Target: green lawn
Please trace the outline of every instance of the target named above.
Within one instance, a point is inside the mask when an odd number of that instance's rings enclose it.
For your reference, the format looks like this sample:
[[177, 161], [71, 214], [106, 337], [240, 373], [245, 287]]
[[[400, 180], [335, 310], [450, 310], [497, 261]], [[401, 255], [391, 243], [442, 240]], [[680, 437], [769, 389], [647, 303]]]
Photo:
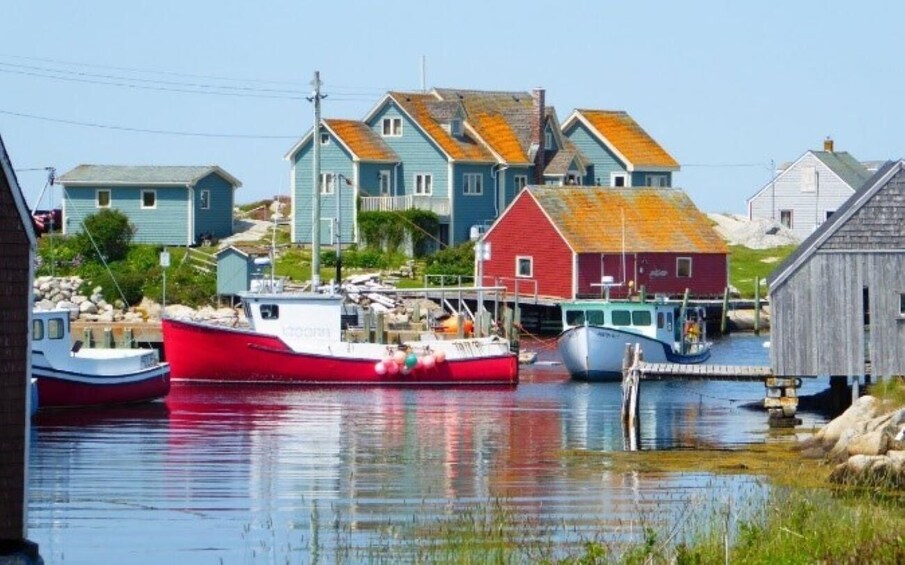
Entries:
[[761, 281], [761, 297], [766, 297], [767, 291], [764, 281], [779, 263], [795, 250], [797, 246], [791, 245], [775, 248], [758, 250], [740, 246], [730, 246], [730, 284], [737, 289], [742, 297], [754, 298], [754, 289], [755, 277], [759, 277]]

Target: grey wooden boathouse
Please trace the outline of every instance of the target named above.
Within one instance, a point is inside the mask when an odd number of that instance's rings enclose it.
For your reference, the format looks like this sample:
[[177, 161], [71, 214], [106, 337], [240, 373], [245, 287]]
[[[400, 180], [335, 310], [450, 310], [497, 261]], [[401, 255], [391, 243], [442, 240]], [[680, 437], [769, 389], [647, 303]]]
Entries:
[[30, 352], [33, 263], [36, 242], [30, 215], [2, 140], [0, 137], [0, 258], [0, 307], [4, 313], [3, 322], [0, 326], [0, 463], [0, 562], [25, 563], [39, 562], [36, 545], [26, 540], [27, 526], [26, 498], [29, 413]]
[[825, 222], [808, 237], [795, 252], [776, 268], [768, 279], [772, 310], [771, 321], [771, 363], [774, 374], [786, 376], [858, 376], [870, 373], [875, 376], [905, 375], [905, 161], [887, 162]]

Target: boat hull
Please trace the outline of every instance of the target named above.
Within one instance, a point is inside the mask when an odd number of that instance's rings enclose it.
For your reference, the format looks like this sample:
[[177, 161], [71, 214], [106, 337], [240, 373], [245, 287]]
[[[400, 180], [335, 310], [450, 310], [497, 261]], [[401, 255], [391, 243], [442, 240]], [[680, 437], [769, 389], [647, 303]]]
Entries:
[[709, 347], [693, 355], [682, 355], [674, 353], [670, 345], [652, 338], [611, 328], [592, 326], [578, 326], [565, 331], [558, 337], [558, 346], [564, 364], [574, 379], [597, 382], [612, 381], [622, 381], [622, 364], [627, 344], [640, 343], [645, 362], [694, 364], [706, 361], [710, 355]]
[[32, 374], [36, 381], [39, 409], [85, 407], [124, 404], [152, 401], [166, 397], [170, 388], [170, 372], [168, 364], [162, 363], [143, 370], [125, 374], [105, 375], [87, 375], [69, 372], [42, 366], [32, 366]]
[[278, 337], [240, 329], [168, 319], [162, 321], [165, 356], [171, 367], [172, 379], [182, 381], [229, 383], [296, 383], [342, 385], [445, 385], [466, 384], [515, 385], [518, 381], [518, 358], [515, 354], [481, 355], [458, 359], [448, 359], [429, 368], [417, 368], [408, 373], [379, 374], [374, 367], [387, 354], [387, 346], [336, 342], [321, 347], [321, 353], [295, 351]]

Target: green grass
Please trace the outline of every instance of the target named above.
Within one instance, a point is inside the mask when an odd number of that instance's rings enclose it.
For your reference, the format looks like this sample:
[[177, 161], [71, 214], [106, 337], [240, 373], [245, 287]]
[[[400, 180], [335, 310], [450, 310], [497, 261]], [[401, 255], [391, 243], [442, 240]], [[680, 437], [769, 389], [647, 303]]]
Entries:
[[[795, 250], [797, 246], [793, 245], [769, 249], [758, 250], [736, 245], [730, 247], [730, 284], [737, 289], [742, 297], [753, 298], [755, 278], [759, 277], [763, 282], [780, 262]], [[762, 281], [761, 297], [767, 297], [766, 287]]]

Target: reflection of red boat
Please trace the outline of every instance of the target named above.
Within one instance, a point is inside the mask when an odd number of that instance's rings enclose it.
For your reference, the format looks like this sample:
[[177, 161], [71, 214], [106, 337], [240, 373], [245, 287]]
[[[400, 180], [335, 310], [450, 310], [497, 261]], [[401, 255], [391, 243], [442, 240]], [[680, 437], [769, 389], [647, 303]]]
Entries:
[[37, 401], [39, 409], [52, 408], [108, 405], [141, 402], [162, 398], [168, 393], [170, 386], [168, 364], [158, 362], [157, 352], [150, 349], [82, 349], [79, 344], [71, 347], [69, 310], [34, 310], [32, 334], [32, 373], [37, 385]]
[[515, 384], [518, 380], [518, 358], [510, 352], [507, 340], [496, 337], [449, 340], [435, 339], [392, 345], [343, 341], [341, 327], [342, 300], [340, 296], [305, 293], [268, 294], [242, 293], [250, 330], [169, 319], [162, 320], [165, 354], [175, 380], [219, 382], [268, 382], [283, 383], [444, 385], [455, 384]]

